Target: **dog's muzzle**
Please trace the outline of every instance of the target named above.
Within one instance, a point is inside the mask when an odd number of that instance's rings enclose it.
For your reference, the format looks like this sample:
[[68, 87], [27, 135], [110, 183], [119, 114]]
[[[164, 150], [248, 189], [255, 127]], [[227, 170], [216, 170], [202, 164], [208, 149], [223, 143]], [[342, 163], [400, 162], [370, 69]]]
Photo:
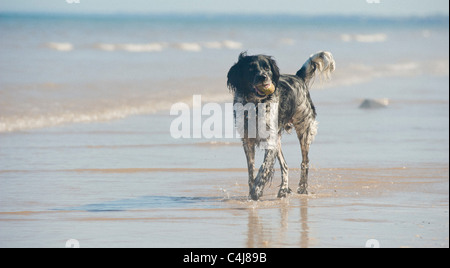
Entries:
[[256, 94], [260, 97], [264, 97], [273, 94], [275, 90], [275, 88], [274, 84], [270, 81], [268, 82], [264, 82], [253, 86], [254, 89]]

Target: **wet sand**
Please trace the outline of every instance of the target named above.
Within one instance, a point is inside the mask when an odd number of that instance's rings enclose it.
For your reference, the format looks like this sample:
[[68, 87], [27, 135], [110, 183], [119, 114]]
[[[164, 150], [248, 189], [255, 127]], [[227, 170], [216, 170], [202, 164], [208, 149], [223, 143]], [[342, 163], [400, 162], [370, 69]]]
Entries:
[[[34, 247], [63, 247], [67, 239], [76, 238], [83, 247], [364, 247], [367, 239], [377, 239], [382, 247], [448, 247], [448, 166], [431, 166], [418, 168], [362, 169], [314, 169], [311, 174], [314, 179], [310, 186], [311, 194], [304, 196], [293, 194], [284, 199], [277, 199], [275, 185], [267, 189], [261, 201], [256, 202], [247, 200], [247, 186], [237, 177], [244, 177], [245, 173], [240, 171], [194, 170], [190, 172], [192, 180], [185, 184], [185, 189], [177, 189], [166, 195], [143, 195], [137, 188], [146, 188], [145, 182], [135, 183], [111, 179], [102, 180], [101, 184], [124, 192], [133, 192], [135, 196], [119, 199], [97, 198], [96, 203], [87, 203], [87, 193], [94, 195], [101, 191], [99, 183], [93, 178], [82, 183], [73, 181], [65, 187], [58, 187], [59, 195], [71, 196], [71, 200], [64, 200], [68, 204], [56, 208], [1, 212], [0, 219], [2, 230], [1, 246]], [[23, 205], [30, 208], [45, 207], [52, 199], [43, 197], [38, 201], [22, 200]], [[112, 172], [83, 171], [88, 177], [94, 174], [106, 176]], [[127, 173], [117, 170], [122, 175], [135, 176], [135, 172]], [[148, 170], [141, 170], [142, 176], [149, 176]], [[41, 181], [41, 188], [52, 188]], [[157, 171], [160, 175], [177, 173]], [[73, 207], [69, 204], [85, 204]], [[298, 171], [290, 171], [294, 176]], [[208, 181], [205, 177], [215, 178]]]
[[[303, 196], [293, 194], [283, 200], [276, 198], [281, 175], [278, 169], [271, 185], [267, 186], [262, 199], [257, 202], [248, 200], [247, 175], [239, 142], [186, 141], [168, 146], [163, 140], [153, 146], [117, 144], [126, 140], [130, 135], [147, 136], [148, 132], [112, 131], [126, 125], [160, 120], [165, 115], [155, 115], [104, 123], [62, 127], [25, 133], [3, 134], [3, 158], [8, 160], [0, 173], [1, 180], [0, 247], [64, 247], [67, 239], [77, 239], [82, 247], [351, 247], [364, 247], [367, 239], [377, 239], [382, 247], [449, 247], [448, 197], [449, 193], [449, 163], [423, 163], [419, 165], [385, 166], [361, 166], [323, 167], [313, 164], [310, 173], [310, 194]], [[290, 187], [295, 190], [301, 171], [290, 163]], [[286, 136], [286, 159], [293, 159], [289, 149], [292, 136]], [[158, 161], [165, 154], [178, 157]], [[9, 147], [16, 154], [6, 154]], [[14, 141], [18, 135], [21, 146]], [[234, 154], [234, 159], [223, 159]]]

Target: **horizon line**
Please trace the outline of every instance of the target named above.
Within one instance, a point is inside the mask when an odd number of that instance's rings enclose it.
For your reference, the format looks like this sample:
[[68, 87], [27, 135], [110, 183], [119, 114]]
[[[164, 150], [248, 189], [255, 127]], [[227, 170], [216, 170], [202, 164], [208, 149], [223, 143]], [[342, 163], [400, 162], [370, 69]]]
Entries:
[[149, 12], [145, 11], [141, 12], [122, 11], [100, 12], [71, 12], [59, 11], [55, 12], [49, 11], [0, 11], [0, 16], [9, 15], [30, 16], [71, 16], [75, 17], [92, 16], [115, 16], [119, 17], [136, 16], [146, 16], [150, 15], [155, 16], [165, 16], [196, 17], [200, 16], [207, 17], [222, 17], [226, 16], [239, 17], [254, 17], [263, 15], [270, 17], [276, 17], [285, 16], [291, 18], [322, 18], [326, 17], [333, 18], [354, 18], [377, 19], [423, 19], [438, 18], [442, 19], [450, 17], [450, 14], [446, 13], [414, 14], [402, 14], [398, 15], [386, 14], [364, 14], [342, 13], [324, 13], [320, 14], [302, 13], [278, 12], [271, 13], [265, 12], [184, 12]]

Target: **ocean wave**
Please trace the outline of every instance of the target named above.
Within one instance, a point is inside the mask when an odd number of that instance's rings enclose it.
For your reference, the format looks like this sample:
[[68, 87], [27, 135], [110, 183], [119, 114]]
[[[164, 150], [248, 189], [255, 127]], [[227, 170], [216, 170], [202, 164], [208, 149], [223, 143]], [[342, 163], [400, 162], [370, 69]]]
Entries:
[[0, 116], [0, 133], [8, 132], [21, 131], [56, 126], [71, 123], [86, 123], [107, 121], [125, 118], [133, 115], [148, 114], [152, 114], [163, 109], [169, 109], [172, 103], [169, 101], [159, 101], [156, 103], [151, 101], [151, 102], [132, 105], [119, 105], [115, 107], [111, 107], [102, 109], [95, 107], [91, 110], [69, 110], [58, 113], [59, 112], [49, 112], [44, 114], [26, 115], [22, 115]]
[[144, 44], [134, 43], [116, 44], [104, 43], [100, 43], [93, 46], [96, 48], [105, 51], [119, 51], [119, 50], [131, 52], [157, 52], [161, 51], [166, 47], [166, 43], [150, 43]]
[[174, 45], [177, 48], [181, 50], [194, 52], [198, 52], [202, 50], [202, 46], [198, 43], [178, 43]]
[[124, 44], [117, 46], [120, 48], [126, 51], [133, 52], [152, 52], [156, 51], [157, 52], [162, 51], [165, 46], [164, 44], [160, 43], [150, 43], [148, 44]]
[[388, 37], [386, 34], [382, 33], [378, 33], [374, 34], [342, 34], [340, 39], [344, 42], [350, 42], [369, 43], [376, 43], [383, 42], [387, 41]]
[[243, 46], [244, 45], [240, 42], [238, 42], [230, 40], [226, 40], [224, 41], [220, 41], [222, 42], [216, 41], [204, 42], [203, 45], [203, 47], [210, 49], [220, 49], [224, 48], [229, 49], [241, 49]]
[[[136, 53], [143, 52], [160, 52], [167, 49], [174, 49], [191, 52], [199, 52], [205, 49], [228, 49], [232, 50], [241, 49], [244, 45], [240, 42], [229, 40], [225, 40], [223, 41], [190, 42], [183, 42], [171, 43], [163, 42], [141, 43], [99, 43], [82, 47], [88, 47], [99, 50], [108, 52], [121, 51], [132, 52]], [[73, 44], [66, 42], [61, 43], [55, 42], [48, 42], [45, 47], [59, 51], [71, 51], [75, 49]]]
[[440, 60], [433, 60], [421, 62], [413, 61], [409, 61], [376, 65], [370, 65], [357, 63], [349, 64], [338, 69], [337, 69], [333, 78], [333, 82], [326, 85], [318, 85], [322, 88], [345, 86], [349, 86], [357, 84], [366, 83], [376, 78], [391, 77], [410, 77], [425, 74], [430, 75], [445, 76], [449, 76], [449, 59], [444, 59]]
[[61, 51], [70, 51], [74, 49], [74, 45], [70, 43], [66, 42], [59, 43], [57, 42], [50, 42], [46, 44], [47, 47], [54, 50]]
[[241, 49], [243, 45], [242, 43], [229, 40], [226, 40], [222, 42], [222, 43], [225, 48], [232, 49]]

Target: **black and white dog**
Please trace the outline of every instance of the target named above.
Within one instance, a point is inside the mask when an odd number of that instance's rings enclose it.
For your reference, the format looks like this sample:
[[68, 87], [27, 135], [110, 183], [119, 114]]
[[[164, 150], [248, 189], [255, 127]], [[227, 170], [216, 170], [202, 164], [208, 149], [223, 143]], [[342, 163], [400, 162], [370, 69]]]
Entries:
[[[309, 88], [312, 84], [316, 73], [328, 76], [335, 68], [335, 62], [331, 53], [327, 52], [318, 52], [309, 58], [295, 75], [280, 74], [278, 66], [272, 57], [264, 55], [249, 56], [244, 52], [239, 55], [239, 60], [230, 69], [227, 76], [227, 84], [230, 91], [234, 93], [234, 104], [242, 104], [242, 107], [250, 107], [246, 104], [252, 104], [256, 111], [261, 104], [266, 104], [265, 116], [268, 121], [275, 120], [277, 124], [275, 130], [269, 139], [275, 140], [274, 146], [268, 146], [265, 150], [264, 161], [255, 178], [254, 174], [255, 162], [255, 146], [260, 145], [261, 139], [258, 134], [254, 136], [250, 135], [249, 124], [250, 113], [258, 118], [258, 112], [247, 111], [242, 113], [235, 112], [236, 126], [242, 138], [244, 150], [246, 155], [248, 168], [249, 197], [254, 200], [258, 200], [262, 196], [265, 184], [273, 178], [275, 158], [279, 160], [282, 176], [282, 180], [278, 194], [279, 198], [286, 197], [291, 191], [288, 185], [288, 168], [281, 149], [281, 135], [284, 129], [289, 132], [294, 126], [299, 140], [302, 154], [301, 176], [297, 193], [302, 194], [307, 194], [307, 183], [309, 164], [308, 154], [310, 145], [317, 131], [316, 111], [309, 93]], [[246, 123], [239, 124], [236, 122], [246, 120]], [[245, 117], [240, 121], [238, 117]]]

